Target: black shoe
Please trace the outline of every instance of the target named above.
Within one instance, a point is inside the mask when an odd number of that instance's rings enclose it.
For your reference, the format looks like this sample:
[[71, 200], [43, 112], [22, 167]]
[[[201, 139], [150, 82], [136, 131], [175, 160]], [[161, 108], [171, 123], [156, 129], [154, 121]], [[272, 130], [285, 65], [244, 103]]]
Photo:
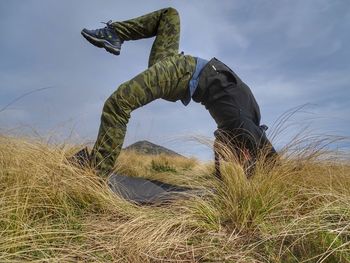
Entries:
[[85, 39], [86, 39], [92, 44], [98, 47], [103, 48], [104, 48], [109, 52], [115, 55], [119, 55], [123, 41], [117, 34], [115, 30], [111, 25], [112, 21], [110, 19], [110, 21], [106, 23], [106, 27], [99, 29], [93, 30], [89, 30], [84, 28], [81, 32], [81, 33]]
[[78, 166], [82, 168], [87, 168], [91, 166], [91, 158], [89, 153], [87, 147], [85, 147], [73, 155], [72, 157], [68, 158], [68, 161], [72, 164], [76, 166]]

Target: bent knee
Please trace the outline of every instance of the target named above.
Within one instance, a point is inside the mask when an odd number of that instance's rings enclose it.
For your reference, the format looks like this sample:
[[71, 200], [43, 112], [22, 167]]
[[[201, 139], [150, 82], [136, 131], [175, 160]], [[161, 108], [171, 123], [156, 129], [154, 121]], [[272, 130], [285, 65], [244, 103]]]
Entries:
[[163, 13], [166, 13], [172, 15], [178, 16], [179, 14], [177, 10], [178, 9], [176, 9], [172, 7], [170, 7], [162, 9], [164, 10]]
[[110, 95], [106, 101], [105, 101], [103, 109], [104, 112], [114, 110], [121, 108], [124, 108], [124, 105], [126, 105], [128, 101], [128, 97], [127, 92], [128, 86], [124, 84], [123, 84], [118, 87], [118, 88], [114, 93]]

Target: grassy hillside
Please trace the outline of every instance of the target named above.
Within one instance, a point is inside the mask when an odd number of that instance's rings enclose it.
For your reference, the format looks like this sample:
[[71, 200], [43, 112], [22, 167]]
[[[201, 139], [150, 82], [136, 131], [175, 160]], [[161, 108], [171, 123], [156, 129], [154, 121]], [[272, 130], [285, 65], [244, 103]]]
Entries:
[[204, 164], [195, 160], [165, 156], [146, 156], [131, 152], [124, 153], [119, 159], [118, 170], [125, 174], [158, 179], [167, 182], [206, 188], [216, 188], [216, 192], [209, 195], [204, 199], [190, 198], [176, 202], [172, 206], [154, 207], [140, 207], [121, 200], [110, 191], [103, 180], [98, 178], [90, 171], [82, 171], [67, 164], [65, 158], [76, 150], [78, 146], [60, 145], [52, 146], [42, 142], [11, 138], [2, 136], [0, 143], [0, 262], [24, 262], [28, 261], [45, 262], [350, 262], [350, 165], [330, 157], [328, 153], [320, 151], [322, 144], [315, 144], [289, 154], [292, 147], [285, 154], [280, 166], [272, 168], [259, 165], [254, 178], [249, 181], [245, 180], [241, 167], [227, 164], [223, 168], [224, 184], [216, 181], [212, 178], [213, 164]]

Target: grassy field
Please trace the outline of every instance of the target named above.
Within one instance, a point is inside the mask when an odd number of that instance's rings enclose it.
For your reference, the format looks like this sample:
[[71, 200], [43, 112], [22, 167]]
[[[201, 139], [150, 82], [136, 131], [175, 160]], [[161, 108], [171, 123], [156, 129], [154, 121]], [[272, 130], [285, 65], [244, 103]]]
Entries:
[[224, 182], [218, 182], [213, 177], [213, 165], [190, 159], [161, 156], [143, 156], [132, 152], [124, 153], [120, 156], [117, 169], [124, 174], [158, 179], [167, 182], [207, 189], [216, 188], [215, 193], [209, 192], [205, 198], [192, 197], [175, 202], [169, 206], [137, 206], [120, 199], [110, 191], [103, 180], [98, 178], [90, 171], [82, 171], [66, 163], [66, 157], [72, 154], [79, 146], [52, 145], [36, 140], [0, 136], [0, 262], [215, 262], [350, 262], [350, 165], [322, 148], [328, 141], [316, 141], [300, 149], [297, 143], [285, 150], [280, 166], [267, 167], [260, 163], [253, 178], [247, 181], [240, 166], [227, 163], [222, 169]]

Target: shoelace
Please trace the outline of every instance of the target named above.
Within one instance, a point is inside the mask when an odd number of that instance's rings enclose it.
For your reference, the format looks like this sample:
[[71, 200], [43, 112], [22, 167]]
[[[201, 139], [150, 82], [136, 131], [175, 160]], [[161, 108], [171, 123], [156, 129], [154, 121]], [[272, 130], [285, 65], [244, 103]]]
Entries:
[[[106, 25], [107, 26], [103, 29], [108, 29], [108, 31], [114, 31], [115, 33], [115, 30], [112, 25], [112, 20], [107, 21], [109, 22], [101, 22], [101, 23]], [[117, 38], [117, 42], [118, 41], [121, 43], [125, 42], [117, 35], [116, 34]], [[109, 34], [108, 32], [107, 34]]]
[[112, 20], [107, 21], [109, 22], [102, 22], [100, 23], [105, 24], [109, 29], [111, 27], [112, 21]]

